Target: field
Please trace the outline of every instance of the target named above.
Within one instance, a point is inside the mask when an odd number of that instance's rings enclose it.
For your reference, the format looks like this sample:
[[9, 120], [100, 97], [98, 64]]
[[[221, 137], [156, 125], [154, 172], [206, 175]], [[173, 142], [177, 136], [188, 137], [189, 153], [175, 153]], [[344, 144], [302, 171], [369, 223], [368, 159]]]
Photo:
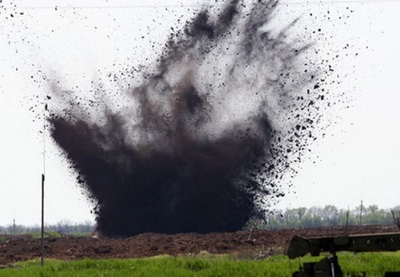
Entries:
[[[291, 276], [291, 272], [297, 269], [299, 265], [299, 260], [290, 260], [283, 254], [292, 236], [296, 234], [307, 236], [322, 236], [343, 234], [343, 227], [330, 228], [277, 230], [268, 230], [252, 232], [221, 233], [207, 234], [179, 234], [173, 235], [145, 234], [123, 239], [80, 237], [47, 237], [45, 244], [46, 254], [45, 267], [40, 268], [39, 257], [40, 241], [29, 236], [11, 237], [0, 237], [0, 272], [0, 276]], [[361, 276], [364, 270], [368, 276], [383, 276], [384, 271], [400, 271], [400, 253], [362, 253], [356, 254], [344, 252], [340, 254], [339, 259], [341, 265], [346, 274], [351, 273]], [[398, 231], [391, 227], [373, 226], [363, 227], [352, 227], [347, 230], [348, 234]], [[317, 258], [305, 257], [302, 262]]]
[[[292, 272], [297, 269], [298, 261], [290, 261], [285, 255], [277, 255], [266, 258], [262, 260], [237, 260], [228, 255], [211, 255], [203, 252], [200, 256], [194, 257], [181, 256], [177, 257], [167, 256], [158, 256], [150, 258], [128, 259], [85, 259], [77, 261], [68, 261], [52, 260], [46, 261], [45, 267], [41, 267], [38, 259], [26, 262], [18, 263], [12, 268], [8, 268], [0, 270], [0, 276], [88, 276], [127, 276], [154, 277], [161, 276], [165, 277], [194, 276], [200, 277], [205, 276], [223, 276], [236, 277], [247, 276], [251, 277], [266, 276], [291, 276]], [[400, 253], [374, 253], [376, 254], [364, 253], [357, 254], [349, 253], [342, 253], [339, 257], [345, 275], [360, 276], [365, 272], [366, 276], [383, 276], [385, 271], [400, 271]], [[303, 261], [315, 260], [315, 258], [305, 257]]]

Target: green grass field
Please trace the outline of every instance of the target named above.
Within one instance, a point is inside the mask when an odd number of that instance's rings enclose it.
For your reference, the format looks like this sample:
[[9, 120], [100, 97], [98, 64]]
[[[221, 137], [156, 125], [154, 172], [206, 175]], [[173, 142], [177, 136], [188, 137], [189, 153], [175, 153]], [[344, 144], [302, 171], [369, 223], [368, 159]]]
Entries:
[[[38, 276], [42, 277], [49, 276], [110, 276], [171, 277], [190, 276], [194, 277], [211, 276], [215, 277], [224, 276], [230, 277], [257, 276], [291, 276], [291, 272], [296, 270], [301, 262], [320, 260], [320, 258], [310, 257], [306, 257], [301, 260], [290, 260], [284, 255], [273, 256], [263, 260], [238, 260], [228, 256], [222, 255], [203, 255], [196, 257], [179, 256], [181, 257], [161, 256], [151, 258], [133, 259], [115, 259], [99, 260], [87, 259], [76, 261], [45, 260], [45, 267], [40, 267], [40, 261], [36, 260], [16, 264], [14, 268], [0, 269], [0, 276]], [[400, 271], [400, 252], [394, 253], [363, 253], [359, 254], [347, 253], [343, 253], [339, 255], [339, 261], [346, 277], [350, 273], [354, 275], [362, 276], [362, 272], [366, 272], [366, 276], [383, 276], [385, 271]]]

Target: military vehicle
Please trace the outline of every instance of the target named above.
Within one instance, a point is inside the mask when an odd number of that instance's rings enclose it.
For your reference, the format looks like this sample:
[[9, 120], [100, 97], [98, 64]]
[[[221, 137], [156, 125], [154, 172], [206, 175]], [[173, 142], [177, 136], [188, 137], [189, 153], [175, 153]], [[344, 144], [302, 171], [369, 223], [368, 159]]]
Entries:
[[[292, 277], [342, 277], [343, 273], [340, 267], [336, 253], [340, 251], [361, 252], [370, 252], [393, 251], [400, 250], [400, 233], [382, 233], [378, 234], [368, 234], [352, 235], [325, 237], [307, 238], [299, 236], [294, 236], [292, 239], [288, 249], [287, 254], [290, 259], [301, 257], [309, 253], [313, 256], [319, 256], [323, 252], [329, 253], [328, 255], [318, 262], [313, 262], [303, 263], [299, 270], [293, 273]], [[386, 272], [384, 277], [400, 277], [400, 271], [398, 272]]]

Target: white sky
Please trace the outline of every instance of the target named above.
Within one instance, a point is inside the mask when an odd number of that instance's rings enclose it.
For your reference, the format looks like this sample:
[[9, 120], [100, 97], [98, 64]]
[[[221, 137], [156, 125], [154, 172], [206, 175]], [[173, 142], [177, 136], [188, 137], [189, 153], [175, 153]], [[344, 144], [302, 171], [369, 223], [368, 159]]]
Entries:
[[[170, 32], [170, 26], [179, 26], [178, 19], [183, 23], [193, 16], [193, 10], [201, 7], [197, 1], [164, 0], [160, 1], [97, 1], [82, 0], [78, 1], [33, 1], [23, 0], [11, 2], [3, 0], [4, 9], [0, 11], [0, 225], [10, 224], [15, 217], [17, 224], [35, 225], [40, 223], [40, 178], [43, 171], [41, 121], [33, 121], [40, 108], [34, 113], [29, 111], [35, 96], [43, 97], [48, 89], [43, 77], [60, 80], [65, 88], [83, 91], [90, 88], [90, 82], [94, 79], [102, 78], [111, 91], [116, 88], [106, 82], [108, 72], [118, 73], [120, 68], [147, 63], [159, 55], [151, 49], [152, 41], [162, 45]], [[350, 108], [346, 109], [340, 104], [329, 112], [325, 123], [332, 121], [326, 131], [327, 135], [312, 147], [312, 152], [299, 167], [299, 175], [293, 180], [294, 186], [280, 204], [280, 208], [333, 204], [341, 208], [354, 207], [363, 200], [365, 205], [376, 204], [383, 208], [400, 205], [400, 108], [400, 62], [398, 20], [400, 12], [400, 1], [384, 1], [372, 2], [364, 1], [315, 2], [291, 1], [282, 1], [276, 21], [283, 26], [298, 16], [302, 16], [296, 30], [301, 33], [306, 28], [313, 30], [321, 28], [323, 35], [313, 37], [320, 52], [316, 59], [320, 59], [332, 52], [336, 52], [340, 55], [348, 54], [335, 68], [343, 83], [335, 88], [346, 93], [345, 102], [352, 98]], [[79, 222], [94, 219], [90, 213], [90, 205], [82, 195], [73, 175], [67, 169], [68, 165], [52, 142], [47, 137], [46, 174], [46, 223], [55, 223], [63, 219]], [[349, 50], [341, 50], [347, 43], [351, 45]], [[331, 19], [326, 18], [327, 10]]]

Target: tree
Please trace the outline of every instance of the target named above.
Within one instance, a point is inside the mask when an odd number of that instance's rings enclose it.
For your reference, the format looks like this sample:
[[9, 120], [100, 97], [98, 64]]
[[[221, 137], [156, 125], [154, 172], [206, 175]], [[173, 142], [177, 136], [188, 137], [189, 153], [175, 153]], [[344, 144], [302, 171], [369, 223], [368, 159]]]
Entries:
[[396, 209], [391, 209], [391, 213], [393, 218], [393, 221], [400, 230], [400, 206], [399, 208], [395, 210]]
[[338, 210], [335, 206], [331, 205], [326, 205], [323, 209], [321, 214], [322, 216], [323, 221], [324, 221], [330, 226], [336, 225], [338, 224], [340, 219]]
[[379, 207], [376, 205], [371, 205], [367, 207], [366, 212], [368, 215], [371, 214], [375, 214], [379, 211]]
[[302, 221], [305, 214], [307, 210], [305, 207], [300, 207], [293, 210], [297, 213], [297, 216], [300, 222], [301, 221]]
[[65, 219], [58, 222], [57, 225], [56, 231], [62, 235], [66, 235], [70, 234], [71, 230], [71, 228], [73, 224], [70, 220]]

